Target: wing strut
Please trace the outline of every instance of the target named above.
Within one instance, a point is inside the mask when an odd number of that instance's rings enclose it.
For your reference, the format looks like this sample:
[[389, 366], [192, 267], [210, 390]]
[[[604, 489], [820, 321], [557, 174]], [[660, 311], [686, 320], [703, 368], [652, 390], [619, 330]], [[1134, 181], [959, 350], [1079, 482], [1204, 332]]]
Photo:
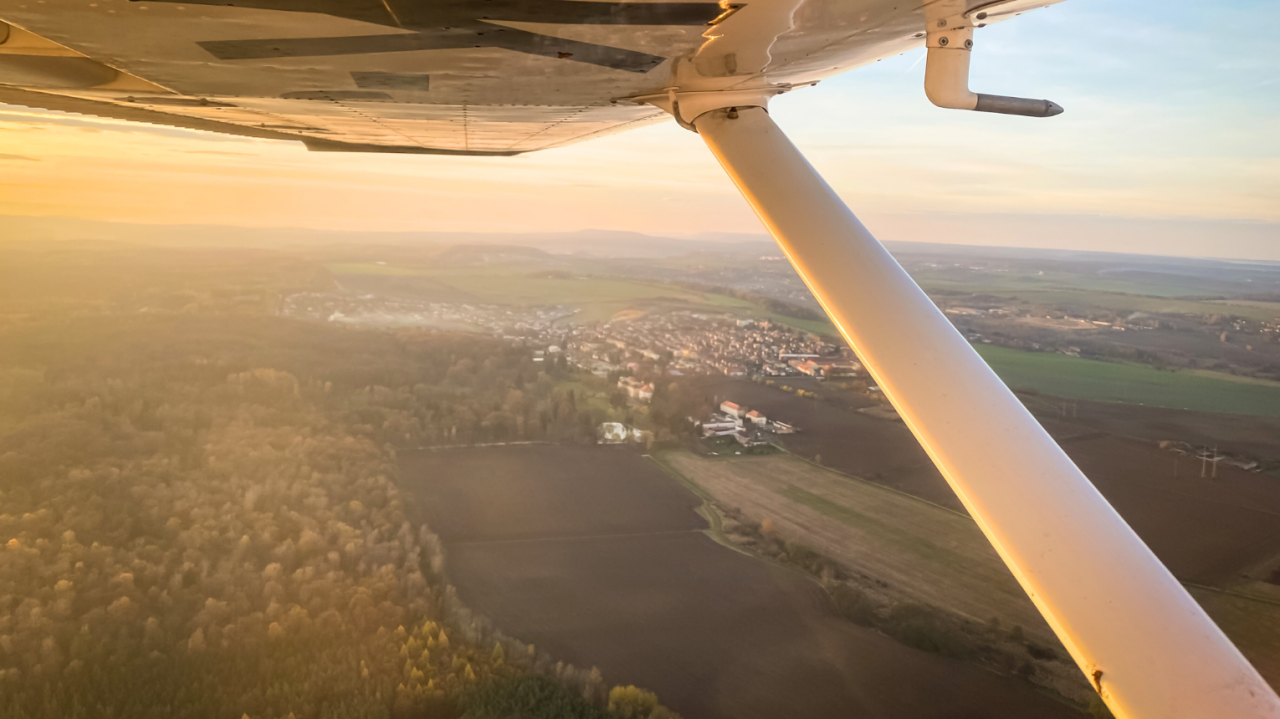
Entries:
[[1076, 661], [1117, 717], [1124, 719], [1280, 718], [1280, 700], [1225, 636], [878, 241], [867, 230], [759, 106], [708, 110], [693, 120], [696, 129], [775, 239]]

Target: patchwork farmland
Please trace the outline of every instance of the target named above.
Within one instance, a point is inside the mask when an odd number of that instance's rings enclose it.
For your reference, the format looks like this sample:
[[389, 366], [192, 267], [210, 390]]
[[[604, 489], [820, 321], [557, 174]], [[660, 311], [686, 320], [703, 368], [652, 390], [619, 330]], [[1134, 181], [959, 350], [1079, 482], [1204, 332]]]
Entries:
[[[1154, 443], [1107, 433], [1117, 425], [1044, 417], [1040, 420], [1108, 500], [1180, 580], [1225, 587], [1267, 557], [1280, 553], [1280, 481], [1223, 464], [1216, 479], [1200, 478], [1198, 462], [1184, 456], [1179, 466], [1174, 454], [1160, 450]], [[832, 401], [816, 401], [748, 381], [719, 379], [704, 382], [702, 392], [759, 409], [770, 418], [798, 425], [803, 431], [785, 438], [786, 449], [808, 459], [820, 458], [823, 465], [963, 513], [963, 507], [904, 424], [874, 418]], [[1164, 425], [1152, 420], [1153, 431], [1182, 417], [1194, 418], [1197, 413], [1179, 413], [1175, 410], [1147, 410], [1165, 414]], [[1267, 427], [1271, 422], [1265, 418], [1247, 418]]]
[[900, 718], [985, 717], [1077, 717], [1081, 714], [1014, 678], [996, 675], [974, 665], [919, 651], [837, 617], [821, 587], [803, 574], [724, 547], [703, 531], [709, 526], [695, 511], [703, 502], [648, 459], [626, 449], [544, 445], [401, 452], [401, 484], [427, 522], [439, 531], [446, 548], [446, 570], [462, 601], [505, 631], [580, 667], [599, 666], [609, 683], [634, 684], [657, 691], [663, 701], [688, 719], [881, 716]]
[[844, 567], [888, 583], [894, 594], [918, 602], [942, 607], [981, 624], [997, 616], [1005, 626], [1018, 626], [1041, 642], [1056, 643], [1053, 633], [971, 519], [964, 515], [868, 482], [856, 481], [785, 455], [735, 459], [709, 459], [681, 451], [662, 452], [661, 462], [712, 495], [720, 504], [739, 509], [757, 523], [767, 519], [775, 525], [779, 535], [799, 542], [839, 562]]

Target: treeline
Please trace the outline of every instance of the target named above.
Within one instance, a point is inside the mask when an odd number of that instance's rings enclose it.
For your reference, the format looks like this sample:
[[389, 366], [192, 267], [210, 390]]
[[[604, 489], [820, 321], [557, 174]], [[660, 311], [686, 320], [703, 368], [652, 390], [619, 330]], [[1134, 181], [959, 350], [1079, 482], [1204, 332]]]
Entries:
[[534, 438], [581, 439], [594, 435], [593, 418], [519, 349], [480, 337], [350, 331], [252, 315], [11, 315], [0, 336], [0, 717], [164, 717], [596, 717], [669, 716], [652, 695], [630, 687], [609, 691], [599, 673], [565, 666], [471, 617], [444, 581], [440, 544], [426, 528], [411, 525], [397, 490], [394, 445]]
[[[557, 377], [544, 371], [528, 350], [484, 337], [416, 331], [388, 332], [347, 330], [262, 316], [132, 318], [74, 318], [11, 330], [5, 346], [0, 348], [0, 362], [27, 376], [48, 379], [52, 386], [13, 381], [7, 403], [21, 409], [38, 409], [68, 393], [109, 404], [113, 412], [146, 429], [154, 425], [162, 403], [215, 390], [214, 396], [200, 398], [229, 406], [270, 396], [281, 413], [312, 405], [376, 442], [407, 446], [531, 440], [590, 441], [605, 411], [595, 412]], [[291, 376], [284, 385], [260, 372], [265, 368]], [[136, 360], [163, 364], [162, 374]], [[106, 372], [81, 373], [90, 367]]]

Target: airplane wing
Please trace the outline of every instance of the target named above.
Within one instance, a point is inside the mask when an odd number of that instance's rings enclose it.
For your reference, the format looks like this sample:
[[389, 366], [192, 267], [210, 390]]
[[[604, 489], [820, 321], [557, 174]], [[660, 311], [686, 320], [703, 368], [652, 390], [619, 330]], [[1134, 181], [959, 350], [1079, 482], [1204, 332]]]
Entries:
[[[731, 87], [803, 85], [923, 45], [921, 7], [892, 0], [769, 1], [750, 5], [715, 1], [457, 0], [0, 0], [0, 99], [6, 103], [251, 136], [302, 141], [315, 150], [509, 155], [565, 145], [669, 119], [662, 109], [630, 99], [663, 93], [685, 63]], [[1023, 6], [1045, 5], [1058, 0], [1038, 0]]]
[[557, 147], [671, 118], [701, 136], [784, 251], [1108, 706], [1119, 717], [1280, 719], [1280, 699], [924, 294], [803, 158], [765, 112], [771, 97], [915, 47], [927, 46], [924, 92], [936, 106], [1046, 118], [1063, 111], [1051, 101], [976, 93], [967, 86], [976, 29], [1057, 0], [762, 0], [707, 2], [552, 0], [0, 0], [0, 102], [266, 138], [300, 140], [313, 150], [505, 155]]

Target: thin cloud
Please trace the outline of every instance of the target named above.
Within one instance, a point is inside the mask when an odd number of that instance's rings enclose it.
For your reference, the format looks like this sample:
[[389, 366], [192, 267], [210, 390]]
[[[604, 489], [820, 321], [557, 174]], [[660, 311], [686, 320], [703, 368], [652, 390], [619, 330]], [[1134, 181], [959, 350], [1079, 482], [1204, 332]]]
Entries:
[[30, 161], [35, 162], [40, 161], [36, 158], [21, 155], [4, 153], [0, 153], [0, 161]]

